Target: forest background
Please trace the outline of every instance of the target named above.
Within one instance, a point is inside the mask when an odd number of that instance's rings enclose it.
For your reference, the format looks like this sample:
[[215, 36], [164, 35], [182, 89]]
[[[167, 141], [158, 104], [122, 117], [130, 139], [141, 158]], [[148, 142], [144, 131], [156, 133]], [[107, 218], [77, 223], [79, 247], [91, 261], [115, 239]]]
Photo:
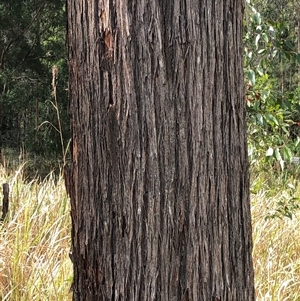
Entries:
[[[70, 137], [68, 109], [68, 67], [67, 58], [65, 2], [60, 0], [50, 1], [31, 0], [18, 2], [4, 1], [0, 4], [0, 110], [0, 148], [3, 156], [10, 158], [11, 164], [21, 155], [20, 159], [27, 159], [27, 172], [37, 172], [44, 177], [49, 171], [62, 166]], [[245, 86], [248, 117], [249, 155], [252, 166], [268, 167], [278, 161], [282, 171], [285, 165], [300, 154], [297, 148], [299, 142], [300, 102], [300, 44], [299, 40], [300, 4], [296, 1], [273, 1], [257, 0], [247, 4], [245, 12], [244, 47]], [[56, 71], [54, 84], [52, 70], [55, 66]]]
[[[45, 299], [66, 300], [72, 278], [71, 265], [68, 258], [68, 249], [70, 236], [69, 205], [60, 171], [68, 160], [70, 137], [68, 107], [68, 70], [66, 36], [66, 14], [65, 1], [58, 0], [50, 1], [11, 1], [5, 0], [0, 3], [0, 125], [1, 181], [10, 183], [13, 203], [6, 221], [9, 231], [1, 232], [0, 263], [0, 300], [40, 300]], [[248, 148], [251, 171], [251, 185], [255, 271], [258, 300], [300, 300], [300, 294], [297, 290], [300, 283], [300, 242], [299, 223], [300, 187], [299, 183], [300, 131], [300, 4], [298, 0], [284, 1], [248, 0], [245, 9], [244, 35], [245, 101], [248, 123]], [[43, 263], [43, 271], [38, 267]]]

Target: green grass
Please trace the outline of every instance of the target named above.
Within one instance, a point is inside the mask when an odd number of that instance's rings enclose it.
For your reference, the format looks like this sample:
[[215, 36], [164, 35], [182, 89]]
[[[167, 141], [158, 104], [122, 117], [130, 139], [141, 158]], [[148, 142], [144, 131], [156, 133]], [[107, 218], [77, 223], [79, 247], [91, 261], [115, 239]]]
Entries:
[[[23, 179], [23, 166], [9, 176], [4, 168], [0, 168], [0, 183], [9, 182], [11, 190], [9, 215], [0, 227], [0, 300], [15, 301], [53, 300], [60, 301], [66, 301], [71, 300], [72, 265], [69, 258], [70, 234], [69, 202], [65, 190], [64, 183], [61, 177], [57, 179], [51, 174], [41, 182], [34, 180], [28, 182]], [[295, 177], [276, 178], [264, 180], [262, 174], [252, 179], [252, 213], [254, 250], [253, 248], [257, 301], [300, 301], [300, 213], [296, 205], [299, 204], [300, 186]], [[292, 215], [292, 219], [287, 217]]]

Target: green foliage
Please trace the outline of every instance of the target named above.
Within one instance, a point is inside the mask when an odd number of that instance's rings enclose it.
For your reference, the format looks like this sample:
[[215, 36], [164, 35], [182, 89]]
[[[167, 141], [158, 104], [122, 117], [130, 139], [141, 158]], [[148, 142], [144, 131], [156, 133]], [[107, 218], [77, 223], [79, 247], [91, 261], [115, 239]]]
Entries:
[[[65, 30], [66, 18], [64, 1], [60, 0], [51, 1], [47, 0], [11, 1], [5, 0], [0, 3], [0, 130], [0, 148], [14, 148], [18, 153], [21, 149], [31, 154], [56, 160], [65, 158], [62, 146], [66, 147], [69, 136], [69, 127], [67, 91], [67, 56], [65, 44], [66, 28]], [[300, 55], [297, 51], [297, 24], [299, 17], [295, 8], [297, 4], [296, 0], [289, 1], [277, 0], [271, 2], [266, 0], [247, 0], [244, 36], [244, 60], [246, 84], [246, 95], [248, 118], [249, 155], [252, 166], [256, 166], [257, 170], [268, 170], [272, 168], [278, 174], [289, 167], [292, 157], [299, 156], [300, 132], [300, 73], [299, 69]], [[56, 93], [52, 96], [52, 68], [55, 64], [59, 71]]]
[[51, 94], [52, 66], [56, 65], [59, 70], [59, 79], [57, 89], [57, 99], [59, 103], [60, 116], [63, 127], [63, 139], [67, 141], [69, 137], [69, 123], [67, 113], [67, 66], [65, 40], [65, 18], [64, 1], [58, 0], [50, 1], [46, 0], [42, 1], [32, 0], [28, 1], [3, 1], [0, 5], [0, 52], [1, 56], [0, 67], [0, 121], [1, 135], [0, 148], [7, 147], [18, 149], [23, 148], [28, 152], [54, 158], [60, 151], [61, 143], [59, 134], [50, 126], [39, 127], [41, 123], [48, 119], [52, 124], [58, 125], [57, 113], [48, 102], [54, 98]]
[[290, 24], [282, 20], [272, 20], [260, 14], [253, 5], [248, 2], [245, 26], [244, 44], [245, 48], [244, 62], [246, 81], [246, 96], [248, 115], [248, 128], [249, 154], [251, 163], [259, 168], [273, 168], [279, 164], [279, 170], [274, 170], [279, 172], [285, 169], [286, 163], [290, 163], [293, 157], [299, 155], [299, 144], [300, 140], [299, 135], [300, 124], [299, 89], [298, 70], [295, 66], [299, 63], [300, 54], [297, 51], [297, 42], [294, 31], [290, 30]]

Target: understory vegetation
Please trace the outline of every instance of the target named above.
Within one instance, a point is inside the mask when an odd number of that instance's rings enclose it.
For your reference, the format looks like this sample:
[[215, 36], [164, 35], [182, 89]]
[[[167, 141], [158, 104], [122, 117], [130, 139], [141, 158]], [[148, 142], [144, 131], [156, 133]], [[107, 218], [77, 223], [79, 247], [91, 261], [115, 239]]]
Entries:
[[65, 190], [64, 182], [62, 177], [55, 178], [53, 173], [49, 174], [42, 182], [35, 180], [25, 181], [23, 171], [24, 167], [22, 164], [18, 169], [10, 173], [1, 166], [0, 171], [0, 183], [8, 182], [11, 190], [9, 214], [0, 226], [0, 300], [22, 301], [35, 300], [72, 300], [70, 291], [72, 279], [72, 266], [69, 258], [70, 244], [70, 229], [69, 202]]
[[[0, 184], [8, 183], [10, 188], [10, 202], [8, 215], [0, 225], [0, 301], [71, 300], [72, 266], [69, 256], [71, 231], [70, 218], [70, 206], [60, 169], [68, 156], [69, 128], [67, 81], [68, 76], [65, 41], [65, 15], [64, 0], [44, 1], [30, 0], [21, 4], [15, 1], [5, 1], [0, 4], [0, 17], [1, 21], [0, 44], [1, 59], [0, 67]], [[253, 234], [253, 255], [257, 301], [300, 301], [300, 295], [300, 152], [300, 3], [295, 0], [286, 1], [247, 0], [244, 28], [244, 60], [248, 134], [248, 149], [251, 172], [251, 195]], [[54, 79], [57, 86], [57, 93], [53, 93], [53, 65], [58, 71], [58, 77]]]
[[[8, 182], [11, 188], [9, 213], [5, 220], [0, 227], [0, 300], [22, 301], [35, 300], [51, 300], [62, 301], [71, 300], [72, 266], [69, 256], [71, 231], [70, 227], [69, 204], [62, 176], [56, 177], [52, 172], [42, 181], [34, 180], [26, 181], [23, 172], [24, 167], [22, 164], [18, 169], [10, 173], [1, 166], [0, 171], [0, 183]], [[300, 297], [299, 289], [300, 281], [300, 212], [296, 209], [299, 202], [300, 188], [299, 180], [300, 170], [294, 167], [293, 175], [269, 178], [252, 174], [251, 196], [253, 228], [253, 254], [257, 300], [262, 301], [298, 301]]]

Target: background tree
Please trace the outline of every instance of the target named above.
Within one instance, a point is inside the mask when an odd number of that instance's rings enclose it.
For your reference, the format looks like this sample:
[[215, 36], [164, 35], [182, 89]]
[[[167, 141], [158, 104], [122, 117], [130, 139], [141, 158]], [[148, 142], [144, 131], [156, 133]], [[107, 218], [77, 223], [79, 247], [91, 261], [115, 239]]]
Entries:
[[[7, 148], [17, 150], [18, 155], [21, 148], [27, 153], [42, 155], [45, 162], [45, 158], [57, 157], [61, 148], [59, 136], [55, 131], [53, 126], [57, 126], [57, 120], [55, 112], [49, 101], [53, 101], [51, 94], [52, 65], [57, 65], [59, 70], [59, 78], [57, 92], [61, 113], [61, 120], [64, 129], [63, 133], [65, 140], [69, 138], [67, 111], [67, 65], [65, 39], [65, 30], [66, 20], [64, 8], [64, 1], [60, 0], [50, 1], [41, 1], [31, 0], [29, 1], [2, 1], [0, 5], [0, 100], [0, 128], [1, 132], [0, 149]], [[40, 126], [45, 121], [51, 122], [53, 127], [49, 123]]]
[[72, 163], [67, 185], [71, 197], [72, 235], [72, 255], [74, 266], [73, 300], [254, 300], [253, 275], [251, 255], [251, 231], [243, 74], [242, 57], [242, 42], [243, 12], [242, 1], [126, 1], [76, 1], [68, 0], [68, 31], [70, 70], [70, 93], [73, 139]]

